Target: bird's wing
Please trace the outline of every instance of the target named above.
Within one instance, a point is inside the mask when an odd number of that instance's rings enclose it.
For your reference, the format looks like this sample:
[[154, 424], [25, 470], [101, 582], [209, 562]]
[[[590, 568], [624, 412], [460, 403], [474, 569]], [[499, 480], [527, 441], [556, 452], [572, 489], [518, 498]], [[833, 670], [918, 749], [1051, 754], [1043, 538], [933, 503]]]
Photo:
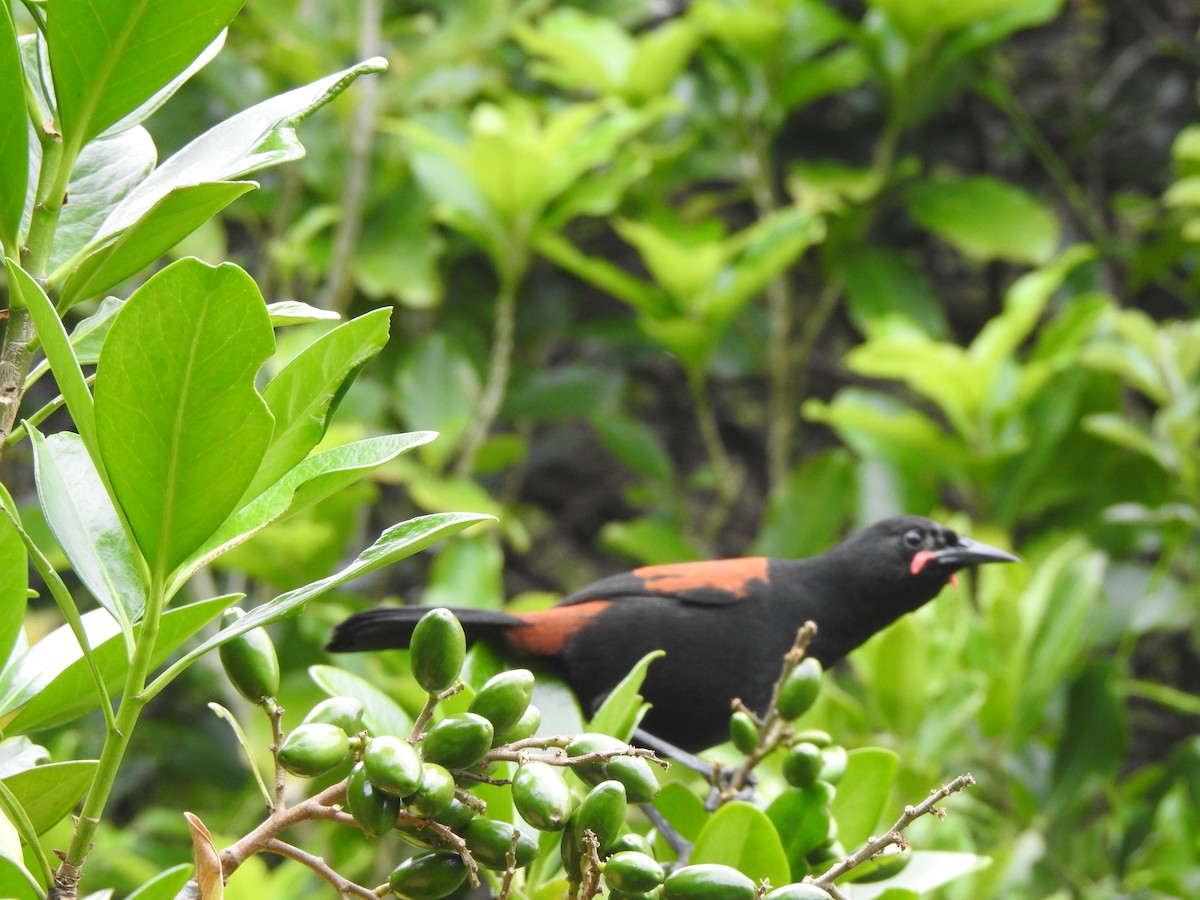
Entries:
[[616, 600], [651, 597], [670, 597], [689, 604], [715, 606], [728, 605], [746, 597], [755, 589], [769, 584], [768, 557], [746, 557], [729, 559], [649, 566], [642, 567], [627, 573], [606, 577], [587, 586], [564, 599], [559, 605], [571, 605], [600, 600]]

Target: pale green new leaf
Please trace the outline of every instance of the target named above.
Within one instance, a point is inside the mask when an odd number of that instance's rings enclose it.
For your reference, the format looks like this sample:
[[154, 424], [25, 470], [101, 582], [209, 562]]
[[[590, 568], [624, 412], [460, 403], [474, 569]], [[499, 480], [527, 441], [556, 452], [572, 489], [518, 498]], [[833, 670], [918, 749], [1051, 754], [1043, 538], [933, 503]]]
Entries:
[[918, 182], [909, 188], [906, 199], [909, 212], [918, 224], [937, 234], [970, 258], [982, 261], [998, 259], [1034, 265], [1046, 263], [1056, 250], [1060, 237], [1060, 223], [1050, 208], [1020, 188], [987, 176], [970, 177]]
[[373, 311], [337, 327], [310, 344], [286, 365], [263, 390], [263, 398], [275, 420], [275, 429], [259, 470], [247, 490], [247, 497], [254, 497], [276, 481], [307, 456], [323, 437], [340, 400], [366, 362], [383, 348], [388, 338], [391, 308], [384, 308]]
[[145, 604], [145, 593], [139, 560], [101, 479], [81, 439], [75, 434], [63, 431], [45, 438], [31, 425], [29, 432], [34, 454], [35, 472], [39, 498], [46, 520], [77, 575], [100, 604], [128, 631], [141, 615]]
[[665, 655], [665, 651], [657, 650], [644, 655], [631, 670], [609, 694], [588, 725], [590, 731], [606, 734], [628, 741], [650, 707], [639, 693], [650, 665], [657, 659]]
[[268, 304], [267, 308], [273, 329], [289, 325], [304, 324], [320, 321], [337, 321], [341, 316], [335, 311], [321, 309], [301, 301], [287, 300]]
[[899, 755], [888, 749], [876, 747], [861, 747], [849, 750], [845, 773], [838, 785], [838, 791], [831, 805], [831, 811], [838, 824], [839, 839], [848, 847], [857, 847], [866, 842], [871, 835], [877, 834], [879, 819], [884, 810], [899, 762]]
[[255, 375], [274, 348], [273, 334], [261, 295], [250, 276], [231, 263], [213, 268], [194, 259], [183, 259], [156, 274], [132, 296], [115, 320], [101, 355], [95, 384], [99, 444], [109, 478], [152, 572], [162, 578], [200, 546], [230, 514], [257, 471], [273, 430], [272, 417], [254, 386]]
[[48, 27], [47, 35], [62, 132], [68, 148], [78, 148], [144, 104], [192, 63], [215, 39], [236, 14], [245, 0], [193, 0], [183, 5], [174, 0], [49, 0], [47, 11]]
[[15, 26], [9, 4], [3, 2], [0, 6], [0, 84], [9, 86], [0, 92], [0, 252], [16, 256], [18, 252], [18, 233], [25, 201], [29, 171], [29, 131], [23, 86], [24, 77]]

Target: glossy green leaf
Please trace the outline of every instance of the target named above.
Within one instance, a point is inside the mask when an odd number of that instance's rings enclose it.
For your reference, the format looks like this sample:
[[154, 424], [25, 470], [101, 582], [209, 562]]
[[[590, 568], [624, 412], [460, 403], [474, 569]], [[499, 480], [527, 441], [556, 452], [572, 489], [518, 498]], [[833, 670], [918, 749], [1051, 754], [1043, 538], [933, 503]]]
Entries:
[[0, 666], [9, 658], [19, 637], [23, 633], [28, 587], [28, 562], [24, 544], [19, 534], [7, 516], [0, 515]]
[[65, 308], [96, 295], [135, 274], [173, 248], [184, 238], [213, 217], [236, 198], [258, 186], [254, 181], [233, 181], [181, 186], [171, 191], [156, 203], [136, 222], [119, 232], [110, 232], [103, 225], [95, 238], [83, 250], [83, 257], [69, 274], [61, 292], [61, 305]]
[[333, 588], [414, 554], [442, 539], [479, 523], [491, 521], [493, 517], [468, 513], [444, 513], [415, 518], [389, 528], [351, 563], [335, 574], [281, 595], [251, 610], [243, 617], [220, 631], [186, 654], [154, 682], [151, 691], [155, 693], [197, 658], [244, 632], [295, 614], [303, 604]]
[[38, 834], [42, 834], [70, 813], [90, 785], [97, 763], [93, 760], [74, 760], [35, 766], [4, 778], [3, 782], [20, 802]]
[[1060, 224], [1050, 208], [1020, 188], [987, 176], [970, 177], [919, 182], [909, 188], [906, 199], [909, 212], [920, 225], [937, 234], [970, 258], [982, 261], [998, 259], [1035, 265], [1047, 262], [1056, 250], [1060, 237]]
[[606, 734], [628, 741], [651, 705], [644, 702], [639, 692], [650, 665], [657, 659], [665, 655], [665, 651], [657, 650], [644, 655], [608, 695], [587, 726], [590, 731]]
[[93, 399], [60, 318], [42, 288], [29, 274], [9, 260], [5, 260], [10, 288], [29, 310], [64, 399], [80, 434], [92, 454], [98, 456], [98, 441], [95, 423]]
[[48, 5], [48, 42], [62, 131], [67, 146], [79, 147], [137, 109], [188, 67], [216, 38], [241, 7], [244, 0], [198, 0], [181, 8], [174, 0], [53, 0]]
[[706, 823], [696, 838], [689, 864], [715, 863], [731, 866], [758, 883], [767, 878], [775, 887], [787, 884], [791, 881], [789, 863], [778, 832], [766, 813], [749, 803], [734, 801], [719, 808]]
[[298, 300], [287, 300], [268, 304], [267, 308], [273, 328], [322, 321], [336, 321], [340, 319], [340, 315], [335, 311], [321, 309]]
[[181, 864], [167, 869], [156, 875], [129, 894], [126, 900], [173, 900], [192, 876], [193, 866], [189, 864]]
[[95, 388], [100, 449], [114, 489], [152, 573], [166, 574], [203, 543], [233, 510], [257, 470], [272, 433], [272, 418], [253, 384], [256, 373], [273, 349], [273, 334], [260, 293], [250, 276], [231, 263], [213, 268], [192, 258], [170, 265], [148, 281], [130, 298], [114, 323], [101, 353]]
[[24, 75], [21, 63], [15, 24], [9, 4], [0, 4], [0, 83], [10, 87], [0, 93], [0, 252], [16, 256], [19, 250], [17, 238], [25, 202], [29, 169], [29, 147], [30, 135], [23, 88]]
[[271, 98], [224, 121], [198, 137], [155, 169], [117, 208], [104, 223], [105, 229], [115, 233], [135, 223], [172, 190], [182, 186], [236, 180], [261, 169], [302, 157], [305, 151], [295, 134], [295, 127], [306, 117], [345, 90], [359, 75], [385, 70], [387, 61], [374, 58], [296, 89]]
[[865, 843], [869, 837], [878, 833], [879, 819], [884, 810], [899, 762], [899, 755], [888, 749], [872, 747], [850, 749], [847, 755], [846, 771], [838, 785], [838, 791], [831, 806], [832, 813], [838, 824], [838, 838], [846, 847], [853, 848]]
[[60, 432], [45, 438], [31, 426], [29, 432], [33, 450], [38, 494], [46, 520], [77, 575], [100, 604], [127, 630], [141, 616], [146, 600], [139, 559], [81, 439], [71, 432]]
[[805, 855], [825, 841], [828, 834], [830, 818], [829, 805], [834, 789], [824, 782], [818, 781], [806, 788], [789, 787], [780, 792], [768, 806], [766, 812], [782, 844], [790, 866], [791, 880], [798, 881], [808, 872]]
[[27, 736], [17, 735], [0, 741], [0, 779], [6, 778], [19, 772], [51, 761], [49, 752], [45, 747], [33, 743]]
[[181, 584], [200, 567], [290, 513], [295, 513], [354, 483], [397, 456], [436, 437], [433, 432], [415, 432], [407, 434], [381, 436], [339, 446], [314, 454], [300, 463], [268, 489], [229, 517], [181, 569], [176, 584]]
[[416, 340], [404, 350], [395, 378], [397, 408], [403, 421], [410, 428], [437, 431], [442, 438], [422, 451], [421, 456], [433, 469], [440, 469], [450, 458], [471, 421], [481, 389], [480, 376], [465, 350], [443, 333], [432, 333]]
[[[78, 322], [70, 335], [70, 340], [76, 359], [80, 365], [94, 365], [98, 362], [103, 343], [117, 314], [125, 303], [124, 299], [112, 296], [104, 299], [93, 314]], [[43, 360], [31, 373], [31, 377], [49, 369], [48, 361]]]
[[340, 325], [307, 346], [282, 369], [263, 390], [262, 397], [275, 420], [274, 432], [258, 471], [247, 490], [247, 497], [254, 497], [278, 480], [305, 458], [323, 437], [341, 399], [365, 363], [382, 349], [387, 340], [391, 309], [383, 307]]
[[685, 840], [695, 841], [710, 816], [704, 805], [704, 800], [681, 782], [669, 782], [664, 785], [652, 804]]
[[149, 132], [140, 125], [122, 133], [94, 141], [84, 147], [73, 170], [68, 188], [70, 200], [62, 209], [49, 260], [49, 270], [59, 278], [58, 270], [84, 248], [98, 238], [102, 224], [119, 203], [151, 173], [157, 161], [157, 151]]
[[[36, 731], [73, 720], [96, 708], [98, 701], [93, 681], [74, 636], [65, 624], [39, 641], [19, 663], [0, 707], [4, 714], [21, 709], [6, 730], [11, 733]], [[176, 649], [243, 595], [225, 595], [169, 610], [163, 614], [154, 654], [154, 664], [158, 665]], [[105, 610], [93, 610], [82, 617], [101, 674], [110, 691], [120, 691], [128, 666], [128, 660], [119, 627]], [[139, 623], [133, 627], [136, 636], [142, 628]]]
[[345, 696], [355, 698], [363, 704], [363, 720], [368, 731], [373, 735], [390, 735], [406, 738], [414, 725], [412, 719], [396, 701], [367, 680], [347, 670], [328, 665], [312, 665], [308, 670], [310, 676], [317, 685], [331, 697]]

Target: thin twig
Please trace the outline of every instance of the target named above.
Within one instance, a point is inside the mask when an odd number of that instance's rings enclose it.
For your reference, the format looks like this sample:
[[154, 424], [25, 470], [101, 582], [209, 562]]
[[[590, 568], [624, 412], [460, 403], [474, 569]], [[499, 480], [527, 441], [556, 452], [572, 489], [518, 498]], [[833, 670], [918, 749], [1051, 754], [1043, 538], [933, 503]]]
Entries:
[[302, 864], [311, 869], [327, 881], [341, 896], [352, 895], [374, 900], [378, 900], [378, 894], [373, 890], [358, 884], [342, 876], [326, 863], [323, 858], [308, 853], [300, 848], [278, 839], [271, 839], [264, 844], [261, 850], [286, 857]]
[[894, 845], [902, 849], [908, 847], [902, 832], [917, 818], [931, 813], [943, 819], [946, 812], [935, 805], [947, 797], [975, 783], [974, 778], [968, 773], [959, 776], [948, 784], [932, 791], [928, 797], [918, 805], [906, 807], [903, 813], [884, 835], [870, 838], [858, 851], [844, 859], [810, 882], [828, 891], [835, 881], [860, 864], [877, 856], [888, 847]]
[[270, 749], [274, 762], [275, 774], [274, 793], [275, 797], [273, 810], [277, 811], [282, 809], [286, 806], [285, 796], [286, 774], [278, 759], [277, 752], [284, 739], [282, 728], [282, 719], [285, 709], [277, 704], [273, 698], [266, 698], [264, 709], [270, 719], [272, 734], [272, 744]]
[[516, 859], [516, 850], [521, 835], [519, 830], [514, 829], [505, 857], [506, 865], [499, 891], [496, 900], [507, 900], [512, 888], [512, 883], [517, 870]]
[[580, 890], [580, 900], [589, 900], [600, 892], [600, 879], [602, 868], [599, 856], [599, 841], [597, 835], [588, 828], [581, 837], [585, 850], [583, 857]]

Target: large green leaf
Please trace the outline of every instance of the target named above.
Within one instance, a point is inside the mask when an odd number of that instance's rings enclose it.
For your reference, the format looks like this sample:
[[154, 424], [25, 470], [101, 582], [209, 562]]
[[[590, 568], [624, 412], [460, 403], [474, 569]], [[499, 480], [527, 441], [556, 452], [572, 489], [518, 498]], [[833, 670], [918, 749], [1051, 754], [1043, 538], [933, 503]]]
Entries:
[[167, 252], [236, 198], [258, 186], [254, 181], [223, 181], [177, 187], [156, 203], [136, 222], [117, 234], [101, 226], [95, 238], [81, 251], [87, 255], [75, 266], [68, 265], [60, 302], [64, 309], [79, 301], [94, 296], [127, 278]]
[[157, 151], [149, 132], [140, 125], [112, 137], [95, 140], [83, 148], [73, 169], [68, 187], [69, 202], [63, 206], [55, 232], [49, 263], [50, 272], [55, 272], [83, 248], [98, 239], [104, 221], [126, 196], [152, 172], [157, 161]]
[[28, 565], [25, 547], [20, 535], [7, 516], [0, 515], [0, 667], [8, 659], [19, 636], [23, 633], [24, 619], [28, 596]]
[[838, 825], [839, 840], [847, 847], [854, 848], [866, 842], [869, 837], [877, 833], [876, 826], [886, 804], [899, 761], [899, 755], [888, 749], [872, 747], [851, 749], [847, 755], [846, 771], [838, 785], [838, 791], [830, 808]]
[[2, 780], [21, 804], [38, 834], [42, 834], [70, 813], [89, 786], [97, 764], [95, 760], [74, 760], [35, 766], [7, 777]]
[[295, 127], [306, 117], [342, 92], [361, 74], [386, 70], [386, 60], [374, 58], [304, 86], [266, 100], [224, 121], [198, 137], [163, 163], [123, 201], [104, 223], [104, 231], [114, 233], [132, 225], [172, 190], [181, 186], [235, 180], [261, 169], [303, 157], [305, 150], [295, 134]]
[[345, 696], [352, 697], [360, 701], [364, 706], [363, 720], [368, 731], [375, 735], [388, 735], [407, 736], [413, 725], [412, 719], [392, 698], [365, 679], [344, 669], [327, 665], [309, 666], [309, 675], [330, 697]]
[[257, 470], [273, 430], [272, 418], [254, 385], [255, 374], [274, 348], [273, 334], [262, 298], [251, 277], [231, 263], [216, 268], [185, 258], [156, 274], [131, 297], [115, 320], [101, 354], [95, 386], [100, 450], [114, 490], [153, 573], [162, 577], [200, 546], [231, 513]]
[[194, 867], [190, 864], [180, 864], [163, 871], [144, 883], [127, 896], [126, 900], [173, 900], [183, 888], [190, 878]]
[[[0, 705], [0, 715], [20, 709], [16, 717], [6, 728], [7, 733], [31, 732], [71, 721], [98, 707], [98, 699], [93, 681], [76, 639], [65, 624], [35, 644], [17, 666]], [[154, 665], [160, 664], [172, 652], [243, 595], [225, 595], [169, 610], [163, 614], [154, 653]], [[94, 610], [82, 616], [87, 635], [104, 682], [112, 692], [119, 692], [128, 668], [125, 644], [118, 625], [105, 610]], [[135, 635], [141, 632], [141, 624], [133, 626]]]
[[1050, 208], [1020, 188], [987, 176], [917, 182], [909, 188], [906, 199], [909, 212], [919, 224], [942, 237], [966, 256], [983, 261], [998, 259], [1037, 265], [1047, 262], [1056, 250], [1060, 236], [1060, 224]]
[[848, 302], [848, 311], [856, 327], [868, 338], [920, 336], [943, 337], [947, 328], [944, 313], [924, 274], [907, 258], [894, 250], [880, 246], [853, 245], [839, 259], [838, 270], [845, 285]]
[[696, 839], [690, 860], [692, 864], [708, 863], [730, 865], [758, 883], [765, 879], [775, 886], [781, 886], [791, 882], [789, 863], [778, 832], [766, 813], [749, 803], [734, 801], [719, 808], [705, 824]]
[[29, 433], [33, 448], [38, 495], [48, 524], [79, 578], [101, 605], [127, 630], [140, 616], [145, 604], [145, 591], [138, 558], [108, 494], [81, 439], [71, 432], [60, 432], [45, 438], [30, 425]]
[[303, 604], [335, 587], [398, 561], [472, 525], [493, 520], [491, 516], [469, 513], [444, 513], [419, 517], [396, 525], [384, 532], [375, 543], [339, 572], [281, 595], [257, 607], [186, 654], [157, 679], [149, 690], [155, 694], [177, 674], [202, 655], [251, 629], [274, 622], [296, 613]]
[[798, 881], [808, 872], [806, 855], [825, 841], [828, 835], [831, 816], [829, 806], [835, 789], [824, 781], [818, 781], [805, 788], [789, 787], [780, 792], [766, 809], [766, 814], [773, 825], [789, 862], [791, 876], [789, 880]]
[[184, 5], [172, 0], [49, 0], [47, 13], [48, 41], [62, 133], [68, 147], [78, 148], [141, 106], [188, 67], [220, 33], [241, 7], [245, 0], [193, 0]]
[[23, 86], [24, 78], [15, 26], [9, 4], [0, 4], [0, 84], [9, 86], [0, 93], [0, 252], [16, 255], [19, 250], [17, 236], [25, 203], [29, 168], [29, 131]]
[[304, 459], [323, 437], [340, 400], [364, 364], [382, 349], [388, 338], [391, 308], [381, 308], [340, 325], [306, 347], [275, 376], [263, 391], [263, 398], [274, 418], [275, 429], [257, 474], [247, 490], [247, 497], [255, 497]]

